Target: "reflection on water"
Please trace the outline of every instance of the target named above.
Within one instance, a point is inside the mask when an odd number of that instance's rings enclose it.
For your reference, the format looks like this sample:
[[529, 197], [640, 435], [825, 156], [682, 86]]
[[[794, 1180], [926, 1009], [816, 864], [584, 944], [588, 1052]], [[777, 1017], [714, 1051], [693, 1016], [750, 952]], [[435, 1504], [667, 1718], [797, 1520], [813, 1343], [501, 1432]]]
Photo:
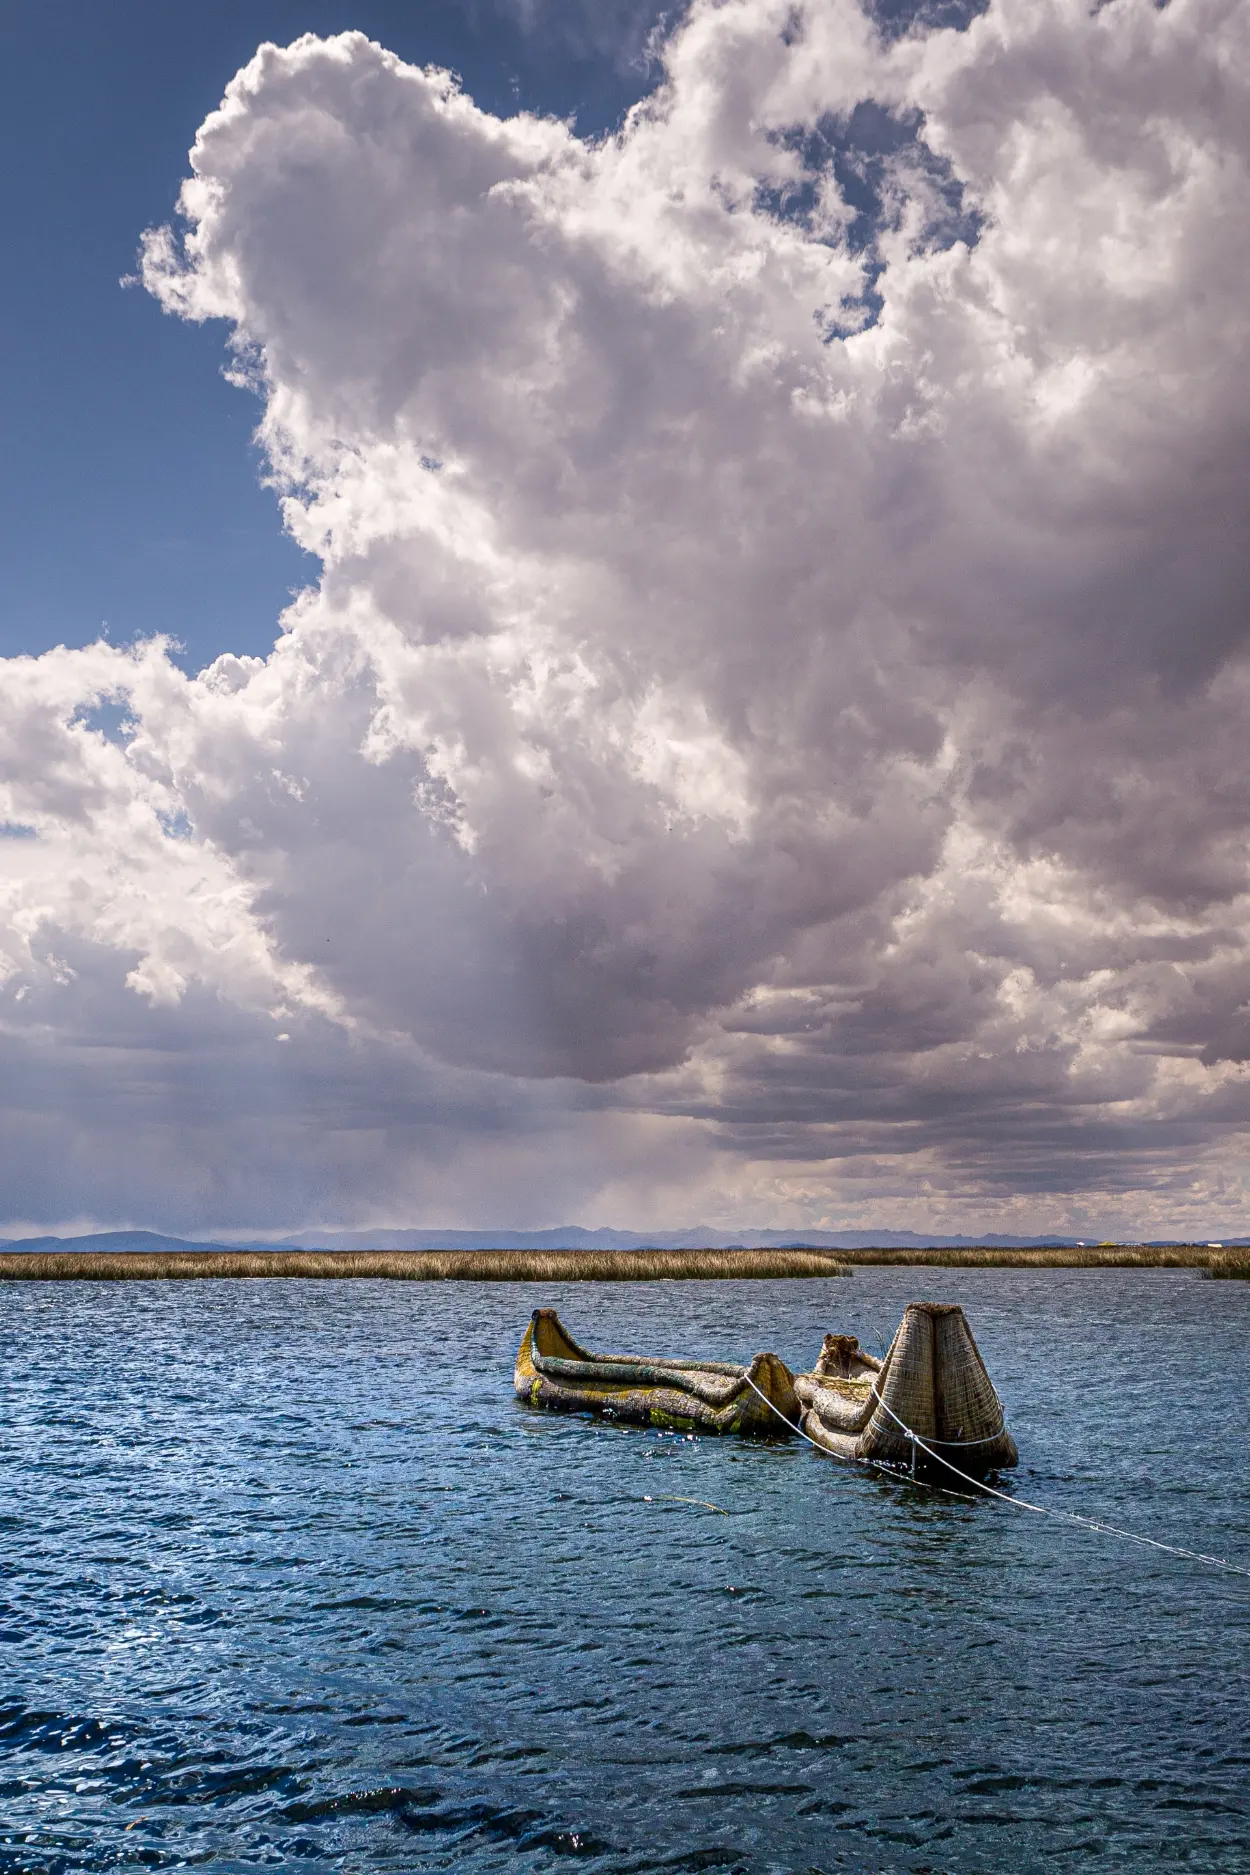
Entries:
[[836, 1465], [805, 1448], [662, 1435], [533, 1413], [512, 1399], [511, 1360], [531, 1307], [550, 1301], [587, 1344], [736, 1358], [770, 1346], [796, 1366], [810, 1365], [826, 1328], [886, 1339], [910, 1297], [963, 1302], [1020, 1444], [1022, 1493], [1224, 1556], [1250, 1557], [1246, 1358], [1250, 1288], [1169, 1272], [878, 1271], [847, 1281], [567, 1287], [272, 1282], [0, 1286], [4, 1402], [0, 1441], [0, 1871], [167, 1868], [347, 1870], [701, 1870], [1024, 1875], [1050, 1869], [1236, 1871], [1250, 1869], [1250, 1583], [983, 1502], [972, 1506]]

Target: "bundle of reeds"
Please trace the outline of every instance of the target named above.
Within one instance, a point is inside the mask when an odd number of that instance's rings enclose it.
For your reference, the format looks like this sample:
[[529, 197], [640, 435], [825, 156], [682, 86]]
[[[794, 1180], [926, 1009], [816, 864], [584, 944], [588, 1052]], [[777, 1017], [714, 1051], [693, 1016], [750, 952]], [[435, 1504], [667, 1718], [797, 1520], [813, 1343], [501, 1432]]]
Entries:
[[622, 1251], [581, 1250], [345, 1251], [268, 1250], [144, 1252], [0, 1252], [0, 1279], [53, 1280], [152, 1280], [210, 1278], [374, 1278], [423, 1281], [647, 1281], [668, 1279], [817, 1278], [849, 1276], [850, 1270], [827, 1251], [762, 1249], [696, 1250], [641, 1249]]
[[865, 1355], [850, 1337], [827, 1336], [820, 1360], [812, 1373], [794, 1377], [795, 1394], [804, 1410], [802, 1429], [812, 1441], [840, 1457], [929, 1469], [932, 1461], [907, 1435], [912, 1432], [935, 1454], [966, 1474], [980, 1476], [1018, 1462], [1017, 1448], [1004, 1423], [1003, 1410], [962, 1310], [954, 1304], [910, 1303], [883, 1362]]
[[748, 1366], [722, 1361], [687, 1360], [619, 1354], [597, 1355], [576, 1343], [552, 1308], [536, 1308], [522, 1340], [514, 1370], [514, 1391], [527, 1403], [554, 1411], [601, 1414], [617, 1420], [669, 1429], [772, 1438], [796, 1425], [799, 1412], [791, 1371], [774, 1353], [760, 1352]]

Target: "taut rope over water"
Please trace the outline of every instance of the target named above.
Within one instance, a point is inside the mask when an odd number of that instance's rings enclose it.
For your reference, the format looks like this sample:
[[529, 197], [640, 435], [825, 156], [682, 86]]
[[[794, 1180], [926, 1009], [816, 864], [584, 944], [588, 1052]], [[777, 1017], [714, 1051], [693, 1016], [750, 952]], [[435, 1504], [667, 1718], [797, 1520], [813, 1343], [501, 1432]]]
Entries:
[[[914, 1480], [914, 1455], [917, 1448], [972, 1488], [1015, 1508], [1128, 1541], [1250, 1579], [1250, 1568], [1228, 1560], [1167, 1543], [1074, 1513], [1040, 1505], [1001, 1491], [962, 1471], [921, 1439], [882, 1399], [874, 1384], [872, 1391], [878, 1403], [896, 1422], [912, 1446]], [[832, 1455], [800, 1427], [791, 1424], [747, 1375], [747, 1382], [786, 1425], [826, 1457]], [[968, 1494], [915, 1479], [927, 1488], [966, 1498]], [[861, 1459], [854, 1462], [867, 1464], [892, 1476], [898, 1475], [889, 1468], [872, 1459]]]

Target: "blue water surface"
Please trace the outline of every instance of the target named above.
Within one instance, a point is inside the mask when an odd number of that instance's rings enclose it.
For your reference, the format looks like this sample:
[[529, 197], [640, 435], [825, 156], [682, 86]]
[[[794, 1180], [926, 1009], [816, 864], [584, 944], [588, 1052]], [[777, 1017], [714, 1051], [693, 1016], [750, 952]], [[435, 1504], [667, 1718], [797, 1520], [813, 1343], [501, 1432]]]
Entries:
[[222, 1871], [602, 1870], [1031, 1875], [1035, 1871], [1250, 1870], [1250, 1581], [993, 1503], [965, 1503], [835, 1463], [805, 1447], [686, 1437], [541, 1414], [513, 1400], [511, 1362], [531, 1307], [549, 1302], [590, 1346], [745, 1359], [762, 1347], [809, 1367], [826, 1329], [848, 1329], [880, 1348], [911, 1297], [961, 1301], [1003, 1398], [1023, 1458], [1011, 1490], [1250, 1564], [1249, 1286], [1175, 1272], [860, 1270], [849, 1280], [574, 1286], [289, 1281], [0, 1285], [0, 1870], [37, 1872], [199, 1867]]

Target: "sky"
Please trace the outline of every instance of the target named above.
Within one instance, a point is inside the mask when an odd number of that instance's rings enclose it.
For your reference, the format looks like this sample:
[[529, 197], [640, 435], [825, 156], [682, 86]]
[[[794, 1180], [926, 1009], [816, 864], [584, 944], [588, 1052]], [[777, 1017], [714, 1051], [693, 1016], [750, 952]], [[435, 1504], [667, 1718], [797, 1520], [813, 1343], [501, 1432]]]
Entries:
[[257, 414], [223, 379], [221, 333], [170, 321], [147, 295], [118, 287], [134, 272], [142, 231], [170, 217], [195, 131], [260, 43], [358, 29], [410, 60], [452, 67], [489, 109], [574, 113], [590, 135], [609, 129], [650, 84], [643, 48], [653, 13], [638, 6], [544, 9], [488, 0], [421, 0], [421, 4], [328, 4], [326, 0], [220, 0], [211, 7], [142, 0], [107, 9], [83, 0], [44, 0], [0, 10], [0, 238], [8, 262], [0, 312], [0, 418], [7, 444], [0, 466], [0, 653], [90, 643], [106, 628], [117, 643], [163, 631], [181, 641], [185, 668], [199, 668], [222, 650], [267, 654], [289, 592], [316, 577], [317, 568], [286, 535], [251, 439]]
[[353, 9], [285, 4], [213, 8], [46, 6], [5, 18], [3, 235], [18, 286], [4, 301], [5, 539], [0, 685], [0, 1185], [6, 1230], [129, 1224], [205, 1235], [369, 1225], [880, 1228], [1202, 1238], [1244, 1233], [1250, 1044], [1246, 285], [1250, 27], [1232, 0], [1031, 0], [864, 11], [851, 0], [699, 0], [686, 11], [526, 0]]

